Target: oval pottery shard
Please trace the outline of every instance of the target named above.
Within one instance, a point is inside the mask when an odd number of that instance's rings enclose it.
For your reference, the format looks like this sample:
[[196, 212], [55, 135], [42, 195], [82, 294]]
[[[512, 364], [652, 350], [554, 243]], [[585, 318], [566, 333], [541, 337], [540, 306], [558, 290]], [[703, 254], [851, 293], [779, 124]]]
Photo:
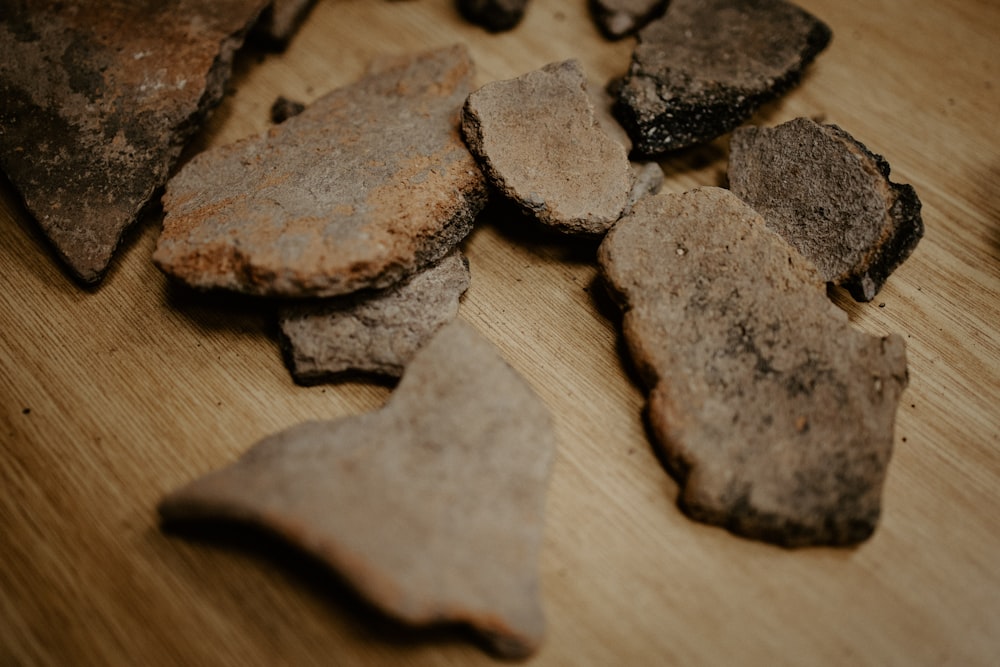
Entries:
[[822, 278], [811, 264], [766, 225], [758, 214], [727, 190], [706, 187], [679, 195], [663, 194], [645, 198], [609, 232], [598, 251], [602, 272], [624, 308], [624, 335], [634, 360], [650, 390], [648, 412], [651, 430], [682, 487], [679, 504], [691, 518], [727, 527], [735, 533], [791, 546], [852, 544], [871, 536], [879, 516], [881, 490], [891, 452], [897, 402], [907, 382], [904, 342], [899, 336], [874, 337], [851, 328], [846, 315], [827, 298]]

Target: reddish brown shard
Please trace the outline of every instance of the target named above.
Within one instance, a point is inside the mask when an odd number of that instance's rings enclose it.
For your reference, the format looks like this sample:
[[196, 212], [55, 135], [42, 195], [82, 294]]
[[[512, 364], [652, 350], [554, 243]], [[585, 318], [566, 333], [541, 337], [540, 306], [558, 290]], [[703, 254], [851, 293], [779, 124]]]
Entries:
[[167, 0], [158, 3], [117, 0], [78, 0], [59, 2], [6, 3], [0, 14], [0, 165], [74, 277], [89, 284], [101, 280], [123, 233], [166, 180], [183, 147], [211, 107], [221, 99], [234, 54], [249, 26], [267, 3], [261, 0]]
[[296, 297], [341, 295], [365, 288], [384, 288], [444, 256], [471, 230], [473, 219], [486, 201], [486, 183], [458, 133], [461, 106], [471, 87], [473, 68], [466, 48], [458, 46], [384, 62], [357, 83], [327, 94], [301, 113], [257, 136], [198, 155], [169, 181], [164, 199], [165, 222], [153, 259], [163, 271], [198, 289], [223, 288], [254, 294]]
[[525, 657], [538, 649], [545, 629], [539, 594], [538, 559], [543, 537], [545, 493], [555, 447], [550, 413], [526, 382], [503, 361], [495, 347], [460, 320], [442, 328], [412, 361], [392, 397], [381, 411], [330, 422], [307, 422], [260, 441], [236, 463], [197, 480], [162, 500], [159, 511], [167, 522], [219, 518], [258, 524], [310, 552], [339, 573], [374, 605], [403, 622], [419, 625], [442, 622], [465, 622], [482, 634], [496, 652], [505, 657]]
[[598, 251], [602, 272], [624, 308], [624, 334], [635, 363], [650, 389], [648, 411], [651, 430], [681, 485], [680, 506], [692, 518], [726, 527], [739, 534], [791, 546], [852, 544], [870, 537], [879, 518], [881, 491], [892, 449], [894, 416], [907, 379], [904, 341], [899, 336], [875, 337], [853, 329], [844, 313], [827, 298], [825, 284], [813, 265], [765, 225], [763, 218], [726, 189], [704, 188], [678, 195], [662, 194], [645, 198], [609, 232]]
[[610, 39], [619, 39], [635, 32], [655, 18], [663, 14], [668, 4], [668, 0], [590, 0], [589, 4], [591, 11], [598, 26], [606, 37]]

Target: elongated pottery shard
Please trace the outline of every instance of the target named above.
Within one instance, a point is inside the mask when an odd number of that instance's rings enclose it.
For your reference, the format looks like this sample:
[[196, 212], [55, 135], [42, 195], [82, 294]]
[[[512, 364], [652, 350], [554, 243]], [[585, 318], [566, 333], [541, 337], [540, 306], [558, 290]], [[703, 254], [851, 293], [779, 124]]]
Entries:
[[460, 297], [470, 284], [469, 264], [457, 248], [437, 263], [384, 290], [359, 293], [336, 298], [287, 304], [279, 310], [279, 326], [292, 374], [298, 382], [308, 384], [330, 379], [346, 372], [360, 371], [393, 377], [401, 376], [408, 362], [435, 332], [458, 315]]
[[791, 546], [852, 544], [870, 537], [879, 518], [881, 490], [892, 448], [894, 416], [907, 379], [904, 341], [899, 336], [873, 337], [851, 328], [846, 315], [827, 298], [822, 278], [813, 266], [767, 226], [758, 214], [726, 189], [704, 188], [678, 195], [662, 194], [646, 198], [606, 236], [598, 252], [601, 271], [624, 307], [624, 335], [635, 363], [650, 389], [648, 411], [651, 430], [682, 487], [679, 503], [687, 515], [746, 536]]
[[598, 26], [606, 37], [610, 39], [619, 39], [637, 31], [653, 19], [662, 14], [669, 3], [668, 0], [589, 0], [590, 9]]
[[730, 145], [729, 178], [731, 190], [761, 214], [770, 226], [816, 265], [825, 280], [845, 286], [857, 301], [871, 301], [889, 276], [912, 252], [923, 235], [920, 201], [911, 185], [889, 182], [890, 165], [836, 125], [822, 125], [806, 118], [798, 118], [773, 128], [746, 127], [735, 130]]
[[198, 289], [223, 288], [254, 294], [296, 297], [341, 295], [365, 288], [383, 289], [446, 255], [471, 229], [474, 218], [486, 201], [486, 183], [458, 133], [462, 105], [471, 88], [473, 66], [465, 47], [456, 46], [414, 56], [383, 60], [358, 82], [320, 98], [301, 113], [255, 137], [199, 154], [169, 181], [164, 199], [166, 217], [153, 259], [164, 272]]
[[602, 235], [622, 214], [632, 186], [632, 177], [625, 148], [606, 134], [597, 121], [586, 88], [586, 80], [577, 60], [551, 64], [515, 79], [490, 83], [469, 96], [463, 115], [463, 132], [470, 149], [479, 161], [488, 179], [504, 195], [544, 223], [569, 234]]
[[330, 422], [307, 422], [261, 441], [231, 466], [208, 475], [164, 498], [159, 509], [165, 521], [223, 518], [259, 524], [308, 551], [339, 572], [366, 598], [390, 615], [410, 624], [462, 622], [482, 633], [496, 652], [505, 657], [525, 657], [539, 648], [545, 627], [539, 596], [538, 558], [543, 536], [545, 496], [554, 449], [554, 435], [549, 412], [524, 380], [504, 362], [494, 347], [461, 320], [444, 326], [412, 360], [395, 392], [381, 411]]
[[213, 105], [221, 99], [234, 56], [247, 29], [267, 3], [262, 0], [165, 0], [161, 1], [87, 0], [25, 2], [16, 0], [0, 8], [0, 165], [62, 260], [77, 279], [90, 284], [102, 279], [123, 233], [166, 180], [183, 147]]
[[805, 67], [828, 45], [832, 31], [814, 16], [783, 0], [672, 0], [665, 15], [641, 29], [631, 65], [619, 92], [616, 113], [634, 141], [636, 151], [648, 155], [659, 155], [669, 151], [708, 141], [735, 128], [766, 102], [777, 97], [798, 82]]

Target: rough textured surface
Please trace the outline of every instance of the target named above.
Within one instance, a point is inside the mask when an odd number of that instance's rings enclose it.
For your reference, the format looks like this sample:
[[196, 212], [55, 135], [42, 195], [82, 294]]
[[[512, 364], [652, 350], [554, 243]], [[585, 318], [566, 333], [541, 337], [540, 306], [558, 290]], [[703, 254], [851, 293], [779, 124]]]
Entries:
[[554, 435], [549, 412], [524, 380], [505, 363], [495, 348], [464, 322], [456, 321], [441, 329], [412, 361], [398, 387], [382, 411], [331, 422], [307, 422], [260, 441], [232, 466], [206, 476], [164, 498], [159, 509], [166, 521], [222, 517], [259, 524], [308, 551], [340, 572], [361, 594], [390, 615], [408, 623], [465, 622], [483, 634], [500, 655], [522, 658], [536, 650], [543, 636], [544, 620], [539, 600], [538, 559], [543, 536], [545, 492], [554, 451]]
[[387, 289], [313, 302], [292, 303], [279, 310], [279, 324], [291, 372], [298, 382], [308, 384], [330, 379], [348, 371], [360, 371], [395, 377], [402, 374], [407, 363], [435, 332], [458, 315], [460, 297], [470, 284], [468, 263], [457, 248], [440, 261]]
[[830, 43], [831, 31], [824, 23], [792, 4], [779, 0], [673, 0], [664, 15], [641, 30], [628, 74], [621, 87], [615, 111], [641, 153], [654, 155], [708, 141], [729, 131], [747, 119], [761, 104], [770, 101], [798, 82], [804, 69]]
[[86, 284], [101, 280], [123, 233], [166, 179], [184, 144], [200, 124], [208, 110], [221, 99], [235, 50], [266, 2], [259, 0], [118, 0], [54, 2], [5, 2], [0, 12], [0, 165], [72, 274]]
[[598, 252], [602, 271], [624, 308], [624, 334], [636, 365], [650, 389], [648, 414], [652, 432], [683, 488], [678, 502], [692, 518], [727, 527], [736, 533], [788, 545], [851, 544], [868, 538], [879, 517], [881, 489], [891, 452], [896, 405], [907, 380], [904, 342], [899, 336], [873, 337], [851, 328], [845, 313], [830, 302], [815, 267], [769, 229], [759, 215], [726, 189], [705, 188], [678, 195], [663, 194], [645, 199], [607, 235]]
[[668, 5], [670, 0], [590, 0], [589, 5], [596, 22], [604, 35], [611, 39], [618, 39], [635, 32], [652, 20], [662, 14]]
[[528, 4], [528, 0], [456, 0], [457, 7], [464, 18], [493, 32], [499, 32], [512, 29], [522, 20]]
[[279, 47], [284, 47], [291, 39], [317, 0], [272, 0], [271, 4], [261, 17], [260, 23], [255, 30], [257, 34], [262, 35], [273, 44]]
[[384, 288], [445, 255], [471, 230], [472, 222], [487, 198], [485, 181], [459, 135], [458, 125], [463, 101], [471, 90], [472, 64], [465, 47], [457, 46], [415, 56], [386, 60], [357, 83], [327, 94], [309, 106], [305, 111], [262, 134], [197, 156], [169, 181], [164, 199], [166, 218], [153, 260], [166, 272], [197, 288], [225, 288], [256, 294], [291, 296], [335, 296], [366, 288]]
[[469, 96], [463, 116], [463, 134], [491, 183], [504, 195], [546, 224], [565, 232], [592, 235], [603, 234], [623, 212], [632, 185], [627, 154], [623, 146], [605, 133], [597, 122], [586, 88], [585, 77], [577, 60], [551, 64], [515, 79], [490, 83]]
[[761, 214], [770, 226], [816, 265], [826, 280], [846, 286], [857, 301], [869, 301], [878, 293], [888, 276], [909, 256], [923, 235], [920, 200], [911, 186], [889, 182], [889, 164], [836, 125], [821, 125], [807, 118], [799, 118], [773, 128], [744, 127], [734, 132], [730, 146], [729, 178], [731, 190]]

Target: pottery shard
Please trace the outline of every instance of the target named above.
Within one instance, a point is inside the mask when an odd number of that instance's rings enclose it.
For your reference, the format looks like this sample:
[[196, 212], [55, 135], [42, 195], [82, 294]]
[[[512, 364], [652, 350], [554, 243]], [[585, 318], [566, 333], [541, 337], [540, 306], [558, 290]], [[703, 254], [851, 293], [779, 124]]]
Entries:
[[726, 527], [736, 533], [789, 546], [857, 543], [872, 534], [880, 512], [880, 494], [891, 452], [896, 404], [907, 382], [905, 347], [900, 336], [874, 337], [852, 329], [845, 314], [830, 302], [815, 267], [770, 229], [758, 214], [726, 189], [704, 188], [678, 195], [662, 194], [642, 200], [606, 237], [599, 250], [600, 269], [624, 308], [624, 335], [636, 365], [650, 389], [648, 411], [651, 430], [682, 487], [679, 504], [690, 517]]
[[815, 264], [825, 280], [847, 287], [857, 301], [871, 301], [889, 276], [911, 253], [923, 235], [920, 201], [911, 185], [890, 183], [888, 163], [836, 125], [822, 125], [806, 118], [799, 118], [773, 128], [744, 127], [734, 132], [730, 146], [729, 178], [731, 190], [758, 211], [772, 228]]
[[394, 377], [398, 377], [415, 354], [437, 330], [458, 316], [460, 298], [470, 284], [468, 263], [457, 248], [439, 262], [382, 291], [359, 293], [331, 299], [289, 304], [279, 310], [279, 326], [292, 374], [298, 382], [308, 384], [330, 379], [346, 372], [359, 371]]
[[669, 3], [668, 0], [590, 0], [589, 5], [595, 20], [604, 35], [611, 39], [618, 39], [635, 32], [655, 18], [662, 15]]
[[245, 33], [267, 2], [260, 0], [173, 0], [135, 2], [120, 0], [75, 0], [66, 2], [6, 2], [0, 13], [0, 165], [74, 277], [89, 284], [101, 280], [123, 233], [164, 182], [184, 146], [211, 107], [221, 99], [231, 68], [231, 60]]
[[647, 25], [639, 34], [639, 42], [633, 54], [631, 66], [620, 89], [616, 113], [631, 136], [639, 153], [654, 155], [708, 141], [735, 128], [764, 103], [775, 98], [797, 83], [805, 67], [827, 46], [831, 37], [830, 28], [813, 16], [784, 0], [673, 0], [664, 16]]
[[198, 155], [169, 181], [164, 198], [164, 228], [153, 257], [160, 269], [196, 288], [224, 288], [254, 294], [296, 297], [341, 295], [365, 288], [384, 288], [445, 255], [471, 230], [473, 219], [486, 201], [486, 183], [458, 133], [462, 103], [471, 89], [472, 65], [466, 48], [457, 46], [414, 56], [384, 60], [358, 82], [322, 97], [302, 112], [260, 135]]
[[551, 64], [515, 79], [490, 83], [469, 96], [464, 112], [463, 133], [470, 148], [493, 186], [542, 222], [565, 232], [589, 235], [603, 234], [623, 213], [632, 184], [627, 153], [623, 146], [605, 133], [595, 118], [580, 65], [575, 59]]
[[528, 0], [456, 0], [458, 10], [466, 20], [481, 26], [493, 32], [507, 31], [515, 27], [522, 20], [528, 4]]
[[555, 444], [550, 414], [525, 381], [504, 362], [494, 347], [461, 320], [445, 325], [415, 357], [383, 410], [337, 421], [304, 423], [259, 442], [234, 464], [204, 477], [164, 498], [159, 509], [164, 520], [232, 519], [261, 525], [306, 550], [339, 572], [365, 597], [388, 614], [410, 624], [463, 621], [482, 633], [500, 655], [521, 658], [538, 649], [544, 629], [537, 568], [544, 523], [544, 499]]

